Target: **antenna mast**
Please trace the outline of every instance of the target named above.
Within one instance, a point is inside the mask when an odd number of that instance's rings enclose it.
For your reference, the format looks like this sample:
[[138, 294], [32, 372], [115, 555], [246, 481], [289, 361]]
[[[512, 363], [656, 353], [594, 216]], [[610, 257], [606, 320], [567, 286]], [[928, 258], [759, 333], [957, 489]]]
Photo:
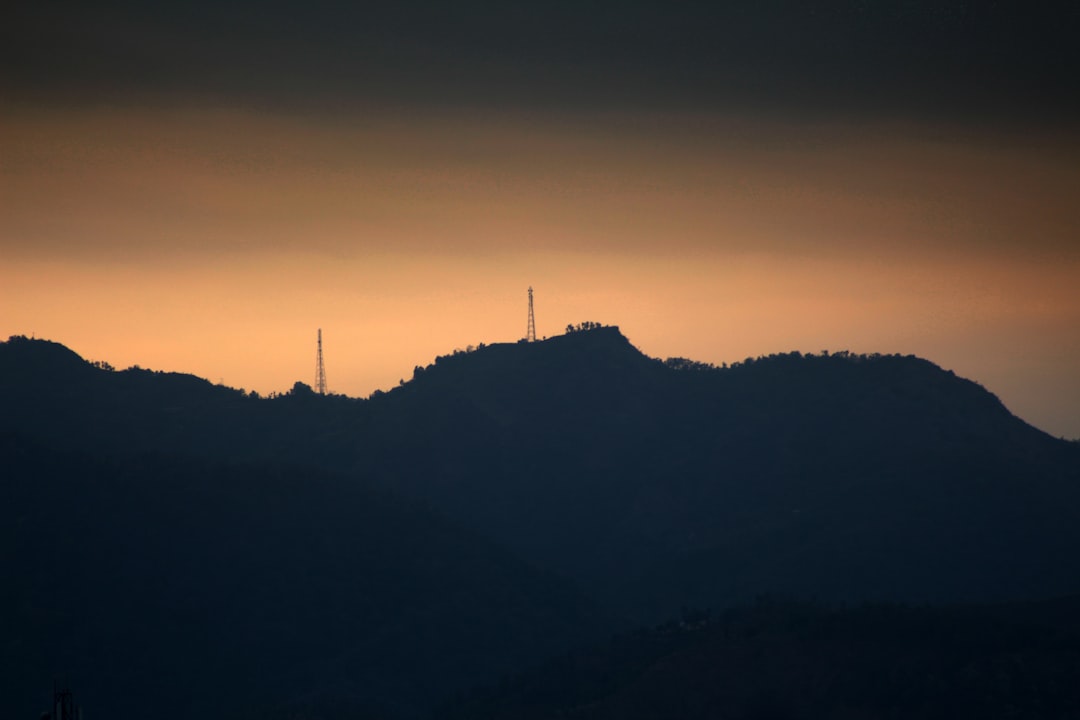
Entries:
[[534, 311], [533, 298], [533, 290], [531, 286], [528, 289], [528, 319], [526, 339], [527, 342], [536, 342], [536, 335]]
[[327, 387], [325, 370], [323, 356], [321, 328], [318, 329], [317, 352], [317, 362], [315, 384], [315, 391], [321, 395], [326, 395], [327, 391]]

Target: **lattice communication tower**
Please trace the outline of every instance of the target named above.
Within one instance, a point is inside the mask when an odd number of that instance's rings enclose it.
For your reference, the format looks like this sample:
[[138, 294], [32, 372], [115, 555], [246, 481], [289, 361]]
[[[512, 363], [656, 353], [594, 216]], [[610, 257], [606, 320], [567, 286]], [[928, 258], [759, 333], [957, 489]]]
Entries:
[[321, 395], [326, 395], [327, 391], [326, 375], [325, 371], [323, 355], [321, 328], [318, 329], [317, 350], [316, 376], [315, 381], [315, 391]]
[[526, 339], [527, 342], [535, 342], [536, 336], [533, 297], [533, 290], [531, 286], [528, 289], [528, 319]]

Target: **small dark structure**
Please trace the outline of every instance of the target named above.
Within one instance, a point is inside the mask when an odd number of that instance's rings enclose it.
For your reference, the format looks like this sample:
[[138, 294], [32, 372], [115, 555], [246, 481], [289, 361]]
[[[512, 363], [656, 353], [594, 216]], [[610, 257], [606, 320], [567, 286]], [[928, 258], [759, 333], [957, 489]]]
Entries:
[[52, 712], [42, 713], [41, 720], [82, 720], [82, 711], [81, 707], [75, 705], [72, 693], [70, 689], [54, 689], [53, 697]]

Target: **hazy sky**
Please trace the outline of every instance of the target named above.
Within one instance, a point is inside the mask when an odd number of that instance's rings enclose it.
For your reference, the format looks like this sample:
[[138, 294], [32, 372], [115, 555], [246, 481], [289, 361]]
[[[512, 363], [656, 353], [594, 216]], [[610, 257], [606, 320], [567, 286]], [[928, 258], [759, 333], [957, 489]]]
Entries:
[[33, 334], [65, 343], [91, 360], [187, 372], [266, 393], [314, 380], [315, 329], [322, 327], [331, 390], [361, 396], [410, 376], [412, 367], [469, 344], [515, 340], [525, 333], [527, 286], [535, 287], [538, 334], [550, 336], [583, 319], [615, 324], [646, 354], [722, 362], [792, 349], [915, 353], [982, 383], [1023, 418], [1053, 434], [1080, 438], [1080, 174], [1078, 13], [1071, 6], [934, 2], [814, 4], [767, 0], [751, 3], [503, 3], [354, 5], [224, 2], [161, 7], [137, 3], [27, 3], [0, 32], [0, 335]]

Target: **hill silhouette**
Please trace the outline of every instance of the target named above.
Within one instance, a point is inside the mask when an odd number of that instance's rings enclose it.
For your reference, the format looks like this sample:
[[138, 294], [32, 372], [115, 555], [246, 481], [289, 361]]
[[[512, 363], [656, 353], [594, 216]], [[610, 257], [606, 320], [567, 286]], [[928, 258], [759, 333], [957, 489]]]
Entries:
[[[103, 688], [122, 686], [144, 627], [167, 628], [144, 665], [167, 679], [180, 658], [203, 657], [220, 641], [240, 678], [278, 704], [354, 701], [375, 715], [417, 713], [437, 696], [607, 630], [611, 613], [631, 622], [659, 622], [686, 606], [723, 608], [767, 592], [839, 602], [979, 602], [1045, 598], [1080, 591], [1073, 560], [1080, 550], [1080, 446], [1051, 437], [1016, 418], [986, 389], [916, 357], [780, 354], [717, 368], [683, 359], [662, 361], [644, 356], [614, 327], [586, 328], [538, 343], [495, 344], [437, 358], [400, 386], [365, 400], [316, 395], [302, 384], [274, 398], [261, 398], [187, 375], [94, 366], [59, 344], [16, 337], [0, 345], [0, 426], [8, 459], [0, 521], [8, 534], [7, 614], [28, 630], [16, 639], [36, 660], [6, 654], [7, 676], [23, 683], [52, 670], [41, 649], [69, 636]], [[211, 672], [193, 679], [181, 717], [231, 703], [229, 685]], [[55, 566], [75, 568], [98, 599], [69, 596], [60, 606]], [[115, 626], [111, 655], [91, 652]], [[249, 597], [236, 589], [244, 585], [272, 589]]]
[[603, 598], [640, 617], [665, 617], [684, 604], [717, 606], [773, 591], [838, 600], [960, 601], [1050, 595], [1080, 589], [1066, 559], [1080, 547], [1080, 461], [1076, 446], [1050, 437], [1016, 418], [988, 391], [916, 357], [781, 354], [718, 370], [683, 361], [661, 362], [644, 357], [614, 328], [600, 328], [530, 345], [505, 345], [440, 359], [387, 399], [391, 421], [422, 453], [418, 472], [396, 474], [393, 482], [512, 546], [539, 563], [560, 567]]
[[1038, 597], [1080, 591], [1080, 579], [1066, 565], [1080, 547], [1080, 448], [1039, 431], [1015, 417], [986, 389], [916, 357], [782, 354], [717, 368], [680, 360], [663, 362], [644, 356], [614, 327], [598, 327], [534, 343], [495, 344], [438, 358], [402, 386], [361, 401], [297, 391], [266, 401], [186, 376], [138, 370], [108, 373], [79, 362], [62, 346], [15, 339], [0, 347], [1, 426], [94, 451], [152, 450], [218, 459], [287, 462], [360, 476], [418, 499], [461, 524], [492, 538], [538, 566], [569, 576], [598, 598], [639, 619], [662, 619], [683, 605], [720, 606], [772, 591], [837, 600], [972, 601]]

